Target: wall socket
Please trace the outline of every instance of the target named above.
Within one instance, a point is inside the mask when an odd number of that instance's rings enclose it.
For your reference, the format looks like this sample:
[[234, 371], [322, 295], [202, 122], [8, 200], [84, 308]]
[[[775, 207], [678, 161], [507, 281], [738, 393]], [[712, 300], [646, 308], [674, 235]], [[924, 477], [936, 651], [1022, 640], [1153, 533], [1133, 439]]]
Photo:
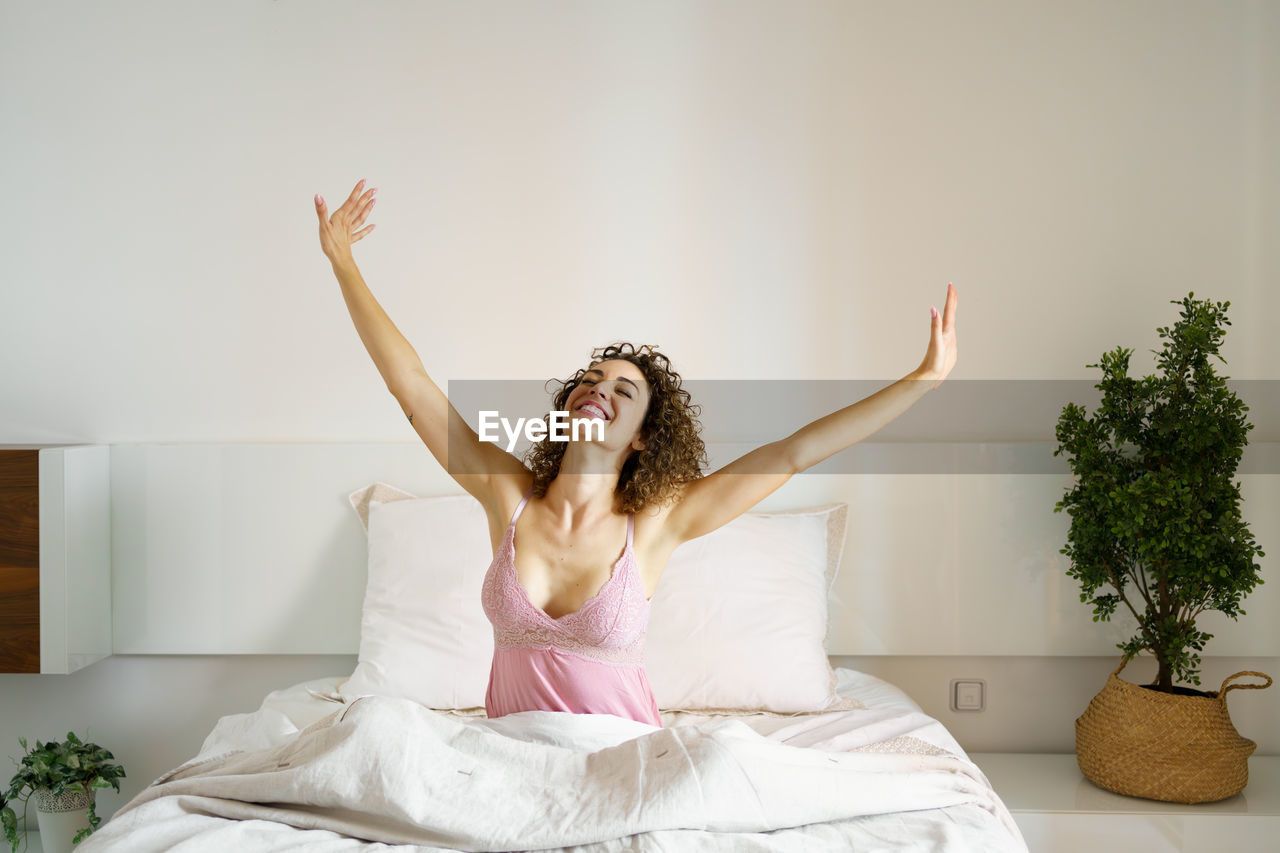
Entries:
[[955, 679], [951, 680], [950, 699], [950, 709], [957, 712], [968, 711], [983, 711], [985, 707], [985, 679]]

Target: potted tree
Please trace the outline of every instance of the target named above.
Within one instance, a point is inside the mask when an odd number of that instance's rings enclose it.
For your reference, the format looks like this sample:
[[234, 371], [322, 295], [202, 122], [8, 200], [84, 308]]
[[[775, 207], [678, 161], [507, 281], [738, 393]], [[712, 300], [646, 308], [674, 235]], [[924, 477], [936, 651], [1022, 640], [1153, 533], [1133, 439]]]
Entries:
[[95, 813], [94, 791], [110, 787], [119, 792], [119, 779], [126, 775], [120, 764], [111, 763], [114, 755], [96, 744], [83, 742], [70, 731], [65, 742], [36, 743], [35, 749], [29, 749], [25, 738], [18, 739], [25, 753], [9, 785], [5, 801], [0, 806], [0, 822], [13, 853], [17, 853], [20, 841], [17, 830], [17, 819], [11, 804], [20, 801], [25, 804], [29, 798], [35, 798], [43, 851], [47, 853], [65, 853], [100, 826], [101, 820]]
[[[1175, 679], [1199, 685], [1199, 653], [1212, 636], [1196, 628], [1196, 618], [1207, 609], [1238, 618], [1241, 600], [1262, 581], [1253, 556], [1262, 556], [1241, 516], [1239, 484], [1232, 481], [1250, 430], [1245, 406], [1215, 372], [1209, 356], [1219, 357], [1228, 303], [1197, 302], [1192, 291], [1182, 302], [1182, 320], [1157, 330], [1166, 341], [1157, 361], [1162, 373], [1139, 379], [1127, 376], [1130, 350], [1119, 348], [1102, 356], [1100, 389], [1104, 394], [1095, 417], [1088, 417], [1082, 407], [1069, 402], [1058, 419], [1056, 456], [1066, 451], [1076, 483], [1054, 507], [1071, 515], [1068, 545], [1060, 551], [1072, 560], [1067, 573], [1082, 584], [1081, 602], [1092, 603], [1095, 621], [1108, 621], [1122, 604], [1138, 622], [1137, 634], [1120, 645], [1122, 661], [1076, 723], [1077, 760], [1083, 774], [1100, 787], [1128, 795], [1186, 803], [1213, 801], [1234, 795], [1247, 784], [1247, 758], [1257, 745], [1235, 732], [1224, 699], [1231, 688], [1268, 688], [1271, 677], [1251, 672], [1230, 675], [1216, 693], [1175, 685]], [[1154, 684], [1136, 685], [1118, 678], [1125, 664], [1144, 649], [1156, 657], [1158, 672]], [[1259, 676], [1266, 684], [1229, 684], [1243, 675]]]

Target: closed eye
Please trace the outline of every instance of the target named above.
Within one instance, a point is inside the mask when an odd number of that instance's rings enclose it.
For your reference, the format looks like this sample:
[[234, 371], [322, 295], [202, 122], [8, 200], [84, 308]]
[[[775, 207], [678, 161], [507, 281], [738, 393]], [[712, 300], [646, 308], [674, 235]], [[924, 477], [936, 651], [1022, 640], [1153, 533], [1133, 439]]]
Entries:
[[[624, 386], [616, 385], [615, 389], [617, 393], [629, 399], [633, 398], [631, 392], [627, 391]], [[597, 383], [594, 380], [584, 379], [580, 381], [586, 385], [593, 385]]]

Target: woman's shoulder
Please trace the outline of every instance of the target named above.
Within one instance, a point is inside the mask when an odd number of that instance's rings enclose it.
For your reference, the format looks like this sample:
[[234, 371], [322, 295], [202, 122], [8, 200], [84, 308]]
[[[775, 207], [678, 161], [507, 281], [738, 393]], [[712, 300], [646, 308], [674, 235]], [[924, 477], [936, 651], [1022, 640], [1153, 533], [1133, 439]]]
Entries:
[[491, 530], [504, 530], [516, 509], [524, 498], [531, 493], [534, 480], [531, 471], [523, 474], [504, 475], [495, 475], [491, 478], [488, 493], [488, 501], [480, 500], [489, 519]]
[[678, 506], [684, 490], [683, 485], [667, 495], [664, 500], [650, 502], [633, 512], [635, 536], [638, 540], [643, 538], [647, 542], [655, 543], [663, 539], [667, 529], [667, 521], [674, 509]]

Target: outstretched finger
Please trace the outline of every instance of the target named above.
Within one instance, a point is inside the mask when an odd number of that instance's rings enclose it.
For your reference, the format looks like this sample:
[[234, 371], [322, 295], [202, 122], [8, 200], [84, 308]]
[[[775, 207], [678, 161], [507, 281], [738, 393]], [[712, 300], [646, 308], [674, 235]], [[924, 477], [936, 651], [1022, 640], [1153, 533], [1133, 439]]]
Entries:
[[353, 243], [361, 239], [373, 230], [376, 226], [374, 223], [355, 233], [351, 238], [351, 242]]
[[323, 222], [327, 220], [327, 209], [325, 201], [321, 195], [317, 194], [315, 197], [316, 208], [319, 219]]
[[348, 205], [353, 205], [357, 202], [361, 192], [365, 184], [365, 180], [361, 179], [355, 186], [348, 198], [344, 203], [344, 207]]
[[948, 282], [948, 296], [945, 307], [945, 316], [946, 326], [950, 328], [954, 327], [958, 303], [958, 294], [952, 282]]

